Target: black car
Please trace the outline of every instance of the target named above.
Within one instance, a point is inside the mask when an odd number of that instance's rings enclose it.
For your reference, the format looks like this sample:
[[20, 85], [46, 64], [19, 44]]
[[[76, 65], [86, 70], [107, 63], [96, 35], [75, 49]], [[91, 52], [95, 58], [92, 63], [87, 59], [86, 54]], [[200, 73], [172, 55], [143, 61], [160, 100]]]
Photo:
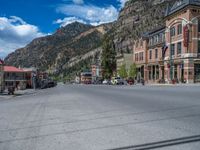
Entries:
[[57, 84], [58, 83], [52, 80], [45, 79], [41, 81], [41, 89], [50, 88], [55, 87]]

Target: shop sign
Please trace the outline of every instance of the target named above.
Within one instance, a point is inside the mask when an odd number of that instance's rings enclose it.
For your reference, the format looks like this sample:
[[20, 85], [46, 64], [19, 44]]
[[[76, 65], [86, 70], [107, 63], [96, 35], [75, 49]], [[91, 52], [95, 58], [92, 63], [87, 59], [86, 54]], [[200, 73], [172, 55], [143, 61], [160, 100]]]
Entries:
[[184, 43], [184, 47], [188, 47], [189, 41], [189, 29], [187, 25], [183, 27], [183, 31]]

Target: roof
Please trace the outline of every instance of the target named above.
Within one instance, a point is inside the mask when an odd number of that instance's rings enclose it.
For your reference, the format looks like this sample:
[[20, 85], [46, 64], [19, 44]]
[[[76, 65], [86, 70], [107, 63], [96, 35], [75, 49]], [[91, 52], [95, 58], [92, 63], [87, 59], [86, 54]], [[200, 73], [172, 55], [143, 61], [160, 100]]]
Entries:
[[149, 39], [148, 38], [157, 34], [164, 33], [166, 28], [165, 26], [162, 26], [155, 28], [152, 30], [148, 32], [143, 33], [141, 38], [145, 39], [145, 38]]
[[4, 64], [3, 60], [0, 59], [0, 65]]
[[158, 27], [154, 29], [149, 32], [148, 33], [148, 37], [153, 36], [157, 34], [164, 33], [166, 28], [165, 26], [161, 26], [163, 27]]
[[168, 16], [186, 7], [190, 5], [199, 6], [200, 6], [200, 0], [178, 0], [180, 1], [176, 1], [171, 7], [169, 6], [168, 6], [165, 16]]
[[17, 68], [13, 66], [4, 66], [4, 72], [26, 72], [24, 70]]

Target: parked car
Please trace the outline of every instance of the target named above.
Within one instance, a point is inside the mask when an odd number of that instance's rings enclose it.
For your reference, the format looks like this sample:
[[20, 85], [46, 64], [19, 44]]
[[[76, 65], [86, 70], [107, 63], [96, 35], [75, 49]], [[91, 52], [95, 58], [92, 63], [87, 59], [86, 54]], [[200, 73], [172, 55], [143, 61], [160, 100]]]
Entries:
[[9, 86], [8, 89], [8, 95], [11, 95], [9, 94], [14, 95], [15, 89], [15, 87], [13, 86]]
[[54, 87], [57, 85], [57, 82], [54, 81], [50, 79], [44, 79], [43, 81], [42, 79], [40, 86], [41, 84], [41, 89], [49, 88]]
[[112, 80], [112, 84], [115, 85], [123, 85], [128, 83], [120, 77], [113, 77]]
[[112, 84], [110, 80], [106, 79], [104, 80], [103, 80], [102, 84], [107, 85], [111, 85]]
[[134, 79], [133, 78], [129, 78], [128, 77], [127, 82], [129, 85], [133, 85], [134, 83]]

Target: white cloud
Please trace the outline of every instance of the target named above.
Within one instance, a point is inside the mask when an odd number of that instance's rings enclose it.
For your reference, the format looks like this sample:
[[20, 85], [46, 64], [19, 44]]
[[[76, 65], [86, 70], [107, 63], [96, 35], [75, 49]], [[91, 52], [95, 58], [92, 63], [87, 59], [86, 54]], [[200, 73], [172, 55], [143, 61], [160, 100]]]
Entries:
[[4, 56], [13, 51], [19, 48], [23, 47], [35, 38], [40, 37], [46, 35], [39, 31], [38, 27], [27, 23], [22, 19], [20, 17], [14, 16], [9, 17], [11, 18], [4, 17], [0, 17], [0, 57]]
[[84, 4], [84, 1], [82, 0], [73, 0], [74, 3], [79, 5]]
[[81, 19], [79, 19], [75, 17], [67, 17], [63, 19], [59, 19], [55, 21], [54, 20], [54, 24], [60, 24], [60, 27], [63, 27], [74, 22], [78, 22], [86, 24], [86, 22]]
[[128, 0], [118, 0], [119, 4], [120, 2], [120, 7], [123, 8], [125, 4]]
[[106, 23], [111, 22], [116, 20], [118, 16], [118, 10], [113, 6], [112, 5], [108, 7], [99, 7], [91, 5], [76, 5], [72, 4], [68, 5], [64, 4], [63, 5], [59, 5], [56, 10], [58, 13], [62, 13], [68, 16], [79, 18], [90, 24], [97, 25], [104, 23]]

